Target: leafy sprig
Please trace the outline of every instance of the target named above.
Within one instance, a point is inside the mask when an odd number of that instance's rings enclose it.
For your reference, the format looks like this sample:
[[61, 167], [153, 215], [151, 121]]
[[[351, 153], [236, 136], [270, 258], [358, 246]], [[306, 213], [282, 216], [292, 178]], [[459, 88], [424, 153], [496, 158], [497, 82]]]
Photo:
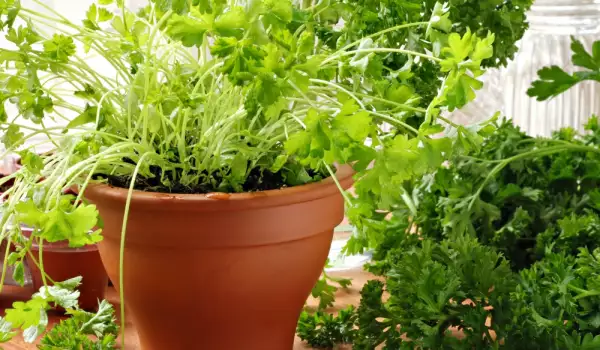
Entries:
[[298, 323], [297, 331], [300, 338], [308, 343], [311, 347], [319, 349], [330, 349], [341, 344], [351, 344], [354, 338], [356, 316], [355, 311], [353, 306], [349, 306], [347, 309], [341, 310], [338, 315], [334, 316], [330, 314], [320, 311], [311, 314], [305, 311], [301, 313]]
[[550, 99], [559, 95], [576, 85], [584, 81], [600, 81], [600, 42], [594, 42], [591, 52], [587, 52], [581, 41], [572, 37], [572, 42], [571, 46], [572, 54], [572, 61], [574, 65], [580, 68], [585, 68], [585, 70], [577, 71], [572, 74], [566, 72], [561, 68], [557, 66], [546, 67], [541, 69], [538, 73], [540, 79], [533, 82], [531, 87], [527, 92], [529, 96], [534, 97], [539, 101], [544, 101]]
[[[320, 278], [316, 283], [311, 292], [311, 296], [319, 301], [317, 308], [319, 311], [324, 310], [334, 305], [335, 298], [335, 294], [340, 288], [347, 289], [352, 283], [351, 279], [339, 277], [331, 276], [324, 270]], [[325, 269], [329, 267], [329, 260], [325, 264]]]
[[[67, 315], [73, 316], [61, 321], [42, 337], [39, 347], [40, 350], [65, 349], [102, 350], [116, 349], [116, 338], [118, 334], [118, 330], [112, 305], [106, 301], [100, 302], [96, 313], [91, 313], [84, 311], [71, 309], [67, 311]], [[90, 340], [90, 335], [96, 338]]]

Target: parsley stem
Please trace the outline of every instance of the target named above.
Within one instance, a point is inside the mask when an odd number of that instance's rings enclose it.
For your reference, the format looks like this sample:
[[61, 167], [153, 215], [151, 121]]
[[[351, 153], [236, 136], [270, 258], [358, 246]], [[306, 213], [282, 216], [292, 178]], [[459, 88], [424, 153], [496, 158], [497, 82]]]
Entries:
[[145, 152], [140, 158], [136, 166], [131, 179], [124, 210], [121, 232], [119, 260], [119, 293], [120, 303], [121, 325], [121, 341], [122, 349], [126, 349], [125, 344], [125, 302], [124, 297], [125, 293], [124, 286], [124, 253], [128, 220], [135, 182], [139, 172], [140, 168], [146, 157], [152, 154], [152, 152]]
[[[35, 256], [30, 250], [29, 247], [25, 250], [27, 250], [29, 256], [34, 264], [40, 271], [44, 271], [41, 267], [39, 262], [37, 258]], [[54, 284], [55, 282], [46, 272], [43, 273], [50, 282]], [[28, 240], [28, 244], [30, 247], [31, 243], [30, 245]]]
[[[65, 24], [70, 26], [74, 26], [69, 20], [68, 18], [64, 16], [59, 12], [55, 9], [49, 6], [42, 1], [38, 0], [34, 0], [35, 3], [41, 6], [46, 10], [49, 11], [60, 18], [63, 21], [58, 21], [56, 18], [50, 17], [48, 15], [48, 19]], [[28, 11], [30, 12], [38, 15], [43, 16], [43, 15], [35, 11], [29, 10]], [[22, 11], [27, 10], [27, 8], [21, 7], [18, 9]]]
[[419, 135], [419, 131], [405, 122], [398, 120], [384, 114], [383, 114], [376, 112], [370, 111], [366, 111], [369, 113], [375, 116], [379, 119], [394, 125], [397, 127], [403, 127], [409, 130], [415, 134], [415, 135]]
[[455, 128], [459, 128], [461, 126], [454, 122], [440, 115], [440, 116], [436, 117], [446, 123]]
[[[45, 271], [44, 267], [43, 258], [43, 238], [40, 238], [39, 241], [38, 245], [39, 253], [39, 265], [40, 271]], [[43, 284], [46, 288], [48, 285], [45, 273], [41, 273], [42, 281]], [[32, 235], [30, 239], [33, 239], [33, 235]]]
[[[139, 149], [141, 145], [137, 143], [129, 142], [124, 142], [122, 143], [118, 143], [104, 150], [77, 163], [61, 172], [61, 174], [56, 180], [55, 184], [62, 184], [66, 182], [70, 178], [81, 169], [88, 167], [92, 163], [96, 162], [102, 159], [103, 160], [108, 156], [112, 154], [118, 154], [121, 159], [128, 156], [131, 154], [125, 153], [121, 153], [121, 150], [129, 148], [133, 149], [130, 153], [135, 154], [134, 152]], [[68, 165], [69, 158], [65, 156], [64, 161]], [[62, 188], [60, 185], [56, 185], [55, 187]], [[142, 149], [141, 150], [146, 151]]]
[[377, 97], [362, 93], [358, 93], [356, 92], [354, 93], [358, 96], [363, 97], [373, 100], [391, 105], [402, 109], [415, 112], [424, 113], [426, 112], [426, 109], [412, 106], [396, 102], [382, 98]]
[[341, 185], [339, 181], [336, 176], [335, 172], [332, 171], [334, 170], [330, 167], [331, 166], [323, 161], [322, 162], [322, 163], [326, 168], [330, 174], [331, 177], [334, 182], [338, 188], [343, 197], [345, 202], [349, 205], [353, 204], [352, 203], [345, 190]]
[[323, 84], [334, 88], [345, 93], [357, 102], [360, 107], [361, 107], [364, 111], [365, 107], [361, 100], [351, 92], [343, 87], [339, 85], [332, 82], [319, 79], [312, 79], [311, 77], [310, 81], [313, 82]]
[[595, 290], [591, 291], [587, 291], [583, 292], [575, 297], [575, 300], [577, 300], [590, 297], [599, 296], [600, 294], [600, 290]]
[[368, 35], [345, 46], [334, 53], [334, 55], [338, 54], [344, 51], [361, 43], [365, 39], [369, 38], [373, 38], [387, 33], [401, 29], [420, 26], [429, 24], [429, 22], [424, 21], [420, 22], [409, 23], [395, 26], [394, 26], [378, 32]]
[[[6, 276], [8, 264], [8, 259], [10, 251], [10, 247], [12, 243], [12, 241], [9, 234], [7, 241], [7, 245], [5, 251], [5, 255], [3, 261], [2, 274], [0, 278], [0, 292], [2, 291], [4, 284]], [[0, 240], [1, 243], [4, 239], [4, 237], [3, 236]]]
[[353, 55], [361, 53], [399, 53], [416, 56], [428, 59], [437, 62], [441, 62], [442, 59], [425, 54], [409, 50], [392, 48], [363, 48], [365, 49], [360, 49], [342, 52], [336, 55], [331, 56], [323, 61], [321, 64], [322, 65], [335, 60], [340, 57]]
[[490, 172], [471, 199], [468, 207], [471, 211], [475, 202], [480, 196], [486, 186], [494, 177], [497, 174], [506, 166], [510, 163], [517, 160], [524, 159], [534, 156], [544, 156], [565, 151], [575, 151], [600, 153], [600, 149], [594, 147], [571, 144], [567, 142], [566, 144], [545, 148], [537, 149], [513, 156], [504, 160], [490, 171]]

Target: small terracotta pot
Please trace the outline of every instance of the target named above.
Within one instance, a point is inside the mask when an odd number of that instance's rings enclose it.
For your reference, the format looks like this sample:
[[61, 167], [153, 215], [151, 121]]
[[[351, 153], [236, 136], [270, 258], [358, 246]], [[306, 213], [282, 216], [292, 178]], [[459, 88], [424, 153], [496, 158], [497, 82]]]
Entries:
[[[63, 281], [78, 276], [82, 276], [82, 283], [78, 289], [80, 291], [79, 304], [80, 308], [87, 310], [96, 310], [100, 300], [104, 299], [106, 290], [108, 283], [108, 277], [101, 260], [97, 245], [86, 246], [79, 248], [69, 248], [67, 242], [60, 242], [52, 243], [44, 242], [43, 249], [43, 267], [45, 272], [55, 281]], [[43, 286], [42, 276], [40, 270], [28, 253], [26, 260], [31, 273], [33, 286], [36, 291]], [[31, 251], [36, 258], [39, 256], [39, 245], [32, 244]], [[30, 237], [31, 231], [23, 229], [23, 232], [26, 237]]]
[[[6, 183], [1, 186], [0, 187], [0, 198], [2, 194], [3, 194], [4, 190], [10, 188], [14, 183], [14, 179], [11, 179]], [[0, 257], [3, 258], [5, 254], [8, 242], [6, 239], [1, 241], [3, 242], [0, 245]], [[11, 170], [6, 170], [2, 167], [0, 167], [0, 179], [11, 174]], [[13, 244], [12, 243], [9, 249], [9, 252], [14, 252], [15, 248]], [[4, 199], [0, 199], [0, 203], [1, 203], [5, 200]]]
[[[133, 191], [125, 242], [123, 275], [125, 304], [133, 319], [143, 350], [237, 349], [252, 350], [279, 350], [292, 349], [297, 321], [305, 301], [321, 272], [328, 254], [334, 229], [343, 220], [344, 208], [343, 197], [331, 178], [317, 183], [271, 191], [237, 194], [182, 195]], [[99, 245], [102, 260], [112, 281], [119, 291], [119, 253], [124, 210], [128, 190], [104, 185], [91, 185], [85, 192], [86, 198], [97, 205], [104, 222], [104, 239]], [[344, 188], [351, 187], [353, 171], [344, 165], [338, 171], [337, 177]]]

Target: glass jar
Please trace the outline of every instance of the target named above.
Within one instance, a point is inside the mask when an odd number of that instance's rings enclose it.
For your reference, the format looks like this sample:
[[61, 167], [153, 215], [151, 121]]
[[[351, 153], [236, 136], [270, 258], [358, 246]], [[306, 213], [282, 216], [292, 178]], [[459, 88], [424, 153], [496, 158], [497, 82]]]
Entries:
[[585, 82], [548, 101], [538, 102], [526, 94], [532, 82], [538, 79], [538, 72], [541, 68], [552, 65], [557, 65], [571, 73], [582, 68], [574, 67], [571, 61], [571, 36], [580, 40], [587, 49], [591, 49], [593, 42], [600, 39], [600, 0], [537, 0], [528, 14], [530, 27], [519, 44], [519, 51], [506, 67], [488, 71], [482, 78], [485, 84], [484, 89], [478, 92], [476, 100], [461, 110], [454, 112], [451, 116], [455, 121], [463, 123], [476, 122], [490, 117], [497, 111], [510, 118], [525, 131], [531, 135], [548, 136], [555, 130], [567, 126], [581, 130], [587, 118], [594, 114], [600, 114], [600, 84], [593, 82]]

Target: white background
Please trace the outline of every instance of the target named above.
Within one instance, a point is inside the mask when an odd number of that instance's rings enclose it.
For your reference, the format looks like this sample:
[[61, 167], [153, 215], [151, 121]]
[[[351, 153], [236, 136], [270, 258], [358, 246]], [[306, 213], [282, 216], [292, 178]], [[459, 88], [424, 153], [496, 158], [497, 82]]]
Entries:
[[[42, 0], [43, 3], [57, 11], [75, 23], [77, 23], [84, 19], [88, 8], [95, 1], [91, 0]], [[35, 10], [42, 13], [48, 11], [38, 4], [31, 0], [21, 0], [21, 6]], [[111, 71], [111, 67], [101, 60], [94, 60], [89, 64], [99, 72]], [[129, 8], [136, 9], [148, 3], [148, 0], [127, 0], [126, 3]], [[45, 140], [44, 136], [39, 135], [28, 140], [27, 145], [37, 144]], [[14, 115], [15, 111], [11, 104], [6, 103], [6, 110], [10, 119]], [[45, 121], [47, 127], [57, 126], [61, 126], [62, 122], [54, 122], [50, 120]], [[36, 147], [37, 152], [43, 152], [50, 149], [49, 144]], [[0, 33], [0, 46], [10, 45], [4, 38], [5, 33]], [[18, 121], [22, 124], [31, 125], [29, 121]], [[4, 146], [0, 144], [0, 152]]]

